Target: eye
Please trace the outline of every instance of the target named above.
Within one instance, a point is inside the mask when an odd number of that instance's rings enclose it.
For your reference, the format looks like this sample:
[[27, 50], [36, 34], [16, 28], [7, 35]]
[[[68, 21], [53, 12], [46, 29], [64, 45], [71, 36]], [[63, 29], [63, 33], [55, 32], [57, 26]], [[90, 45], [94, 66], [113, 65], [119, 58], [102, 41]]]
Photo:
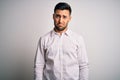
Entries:
[[56, 14], [55, 17], [57, 18], [61, 18], [59, 17], [61, 16]]
[[66, 17], [68, 16], [63, 16], [64, 19], [68, 18]]

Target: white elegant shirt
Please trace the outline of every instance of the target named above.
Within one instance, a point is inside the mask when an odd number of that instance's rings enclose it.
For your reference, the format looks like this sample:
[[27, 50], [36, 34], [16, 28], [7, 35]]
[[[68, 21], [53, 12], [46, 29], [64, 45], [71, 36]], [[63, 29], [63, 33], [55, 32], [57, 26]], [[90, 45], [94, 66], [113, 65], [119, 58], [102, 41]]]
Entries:
[[38, 45], [37, 51], [35, 59], [35, 80], [88, 80], [88, 60], [85, 47], [84, 41], [82, 37], [80, 36], [79, 36], [68, 29], [65, 33], [62, 33], [62, 35], [60, 35], [53, 30], [48, 33], [40, 38]]

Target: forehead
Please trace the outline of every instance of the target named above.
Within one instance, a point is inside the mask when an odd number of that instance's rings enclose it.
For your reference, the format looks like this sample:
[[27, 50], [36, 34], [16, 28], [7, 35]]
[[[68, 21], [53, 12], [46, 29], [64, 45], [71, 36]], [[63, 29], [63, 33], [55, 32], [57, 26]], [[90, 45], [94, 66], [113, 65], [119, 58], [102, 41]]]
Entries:
[[69, 10], [57, 10], [56, 9], [55, 14], [64, 15], [70, 15], [70, 14]]

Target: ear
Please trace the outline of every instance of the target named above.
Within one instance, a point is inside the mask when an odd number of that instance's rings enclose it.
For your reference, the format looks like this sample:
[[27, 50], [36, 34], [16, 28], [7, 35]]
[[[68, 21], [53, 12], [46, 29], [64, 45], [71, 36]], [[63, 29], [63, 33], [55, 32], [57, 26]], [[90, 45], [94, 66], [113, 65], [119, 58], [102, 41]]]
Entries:
[[69, 21], [71, 21], [71, 17], [72, 18], [70, 14]]
[[53, 20], [55, 16], [55, 15], [53, 12]]

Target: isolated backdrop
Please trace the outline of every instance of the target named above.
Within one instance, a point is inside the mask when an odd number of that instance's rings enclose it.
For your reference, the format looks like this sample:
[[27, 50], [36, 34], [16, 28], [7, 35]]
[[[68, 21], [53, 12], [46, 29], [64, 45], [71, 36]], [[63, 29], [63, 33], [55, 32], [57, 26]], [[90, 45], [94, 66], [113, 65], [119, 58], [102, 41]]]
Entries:
[[60, 1], [64, 1], [69, 3], [71, 6], [73, 11], [72, 14], [72, 20], [69, 25], [69, 28], [73, 30], [75, 32], [83, 36], [85, 40], [87, 49], [90, 67], [90, 71], [89, 80], [120, 80], [120, 0], [0, 0], [0, 80], [33, 80], [33, 72], [34, 58], [36, 50], [39, 37], [43, 35], [52, 29], [53, 29], [53, 22], [52, 18], [54, 6]]

